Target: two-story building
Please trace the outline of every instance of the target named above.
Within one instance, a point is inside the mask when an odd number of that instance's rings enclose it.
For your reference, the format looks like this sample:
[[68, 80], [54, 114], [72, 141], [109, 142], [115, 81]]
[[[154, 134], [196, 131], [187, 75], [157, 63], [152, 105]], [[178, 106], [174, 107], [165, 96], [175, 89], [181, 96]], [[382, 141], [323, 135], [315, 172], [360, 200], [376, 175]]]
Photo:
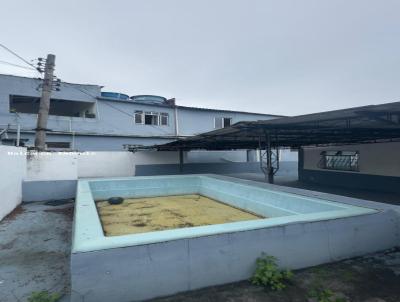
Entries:
[[[50, 114], [48, 120], [47, 143], [48, 149], [59, 150], [98, 151], [123, 150], [125, 145], [149, 145], [165, 143], [183, 137], [191, 136], [197, 134], [228, 126], [240, 121], [266, 120], [280, 117], [275, 115], [235, 111], [189, 107], [176, 105], [174, 100], [156, 96], [136, 96], [130, 97], [124, 94], [107, 92], [102, 92], [102, 85], [73, 84], [61, 82], [60, 91], [53, 91], [50, 106]], [[40, 79], [21, 77], [9, 75], [0, 75], [0, 139], [3, 144], [33, 146], [40, 99]]]

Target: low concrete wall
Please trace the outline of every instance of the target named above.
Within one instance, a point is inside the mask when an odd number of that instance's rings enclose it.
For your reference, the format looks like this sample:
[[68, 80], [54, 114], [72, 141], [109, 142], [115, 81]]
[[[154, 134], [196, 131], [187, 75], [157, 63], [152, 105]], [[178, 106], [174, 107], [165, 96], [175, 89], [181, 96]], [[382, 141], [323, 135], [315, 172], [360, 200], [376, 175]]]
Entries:
[[328, 147], [307, 147], [303, 148], [303, 153], [304, 157], [303, 162], [304, 169], [311, 170], [317, 170], [329, 173], [326, 169], [322, 169], [317, 165], [321, 159], [321, 151], [357, 151], [359, 154], [359, 171], [355, 172], [350, 171], [344, 173], [372, 175], [385, 176], [400, 177], [400, 159], [399, 155], [400, 151], [400, 142], [389, 142], [387, 143], [375, 143], [356, 145], [330, 146]]
[[57, 180], [33, 181], [25, 180], [22, 184], [22, 189], [23, 201], [26, 202], [43, 201], [58, 200], [75, 198], [76, 192], [77, 180]]
[[22, 182], [23, 202], [41, 201], [45, 201], [57, 199], [63, 199], [74, 198], [76, 190], [76, 184], [78, 177], [78, 154], [73, 152], [59, 152], [44, 152], [40, 153], [30, 153], [27, 157], [27, 178]]
[[26, 148], [6, 146], [0, 145], [0, 191], [1, 195], [0, 202], [0, 221], [15, 208], [22, 200], [22, 188], [21, 184], [26, 175], [26, 155], [25, 157]]
[[78, 153], [77, 170], [77, 174], [78, 178], [84, 178], [91, 177], [89, 178], [104, 177], [119, 177], [132, 176], [134, 175], [135, 159], [134, 153], [128, 152], [120, 152], [116, 151], [114, 152], [96, 152]]
[[77, 153], [70, 153], [64, 152], [59, 153], [55, 152], [32, 152], [27, 157], [27, 181], [62, 180], [76, 180], [78, 177], [77, 162], [78, 158]]
[[400, 177], [374, 175], [351, 173], [332, 171], [309, 170], [303, 169], [299, 169], [299, 180], [305, 182], [320, 184], [325, 185], [343, 187], [353, 189], [358, 189], [375, 191], [400, 193]]
[[[243, 222], [238, 230], [231, 224], [212, 226], [212, 232], [201, 233], [211, 226], [111, 237], [104, 237], [93, 199], [102, 198], [115, 194], [121, 194], [126, 197], [135, 194], [149, 196], [166, 190], [161, 181], [162, 177], [147, 179], [147, 184], [138, 179], [136, 187], [126, 179], [118, 186], [112, 185], [105, 180], [93, 181], [90, 186], [88, 182], [80, 182], [80, 198], [76, 206], [73, 245], [71, 260], [71, 277], [72, 301], [100, 302], [117, 301], [139, 301], [205, 287], [248, 279], [254, 271], [256, 258], [264, 252], [278, 258], [280, 266], [291, 269], [298, 269], [362, 255], [400, 245], [399, 228], [400, 224], [399, 207], [391, 205], [329, 194], [236, 179], [224, 176], [214, 176], [218, 181], [214, 183], [204, 178], [198, 183], [193, 176], [184, 178], [178, 183], [174, 177], [166, 177], [164, 183], [167, 187], [169, 194], [176, 194], [184, 190], [213, 193], [212, 197], [227, 202], [226, 197], [240, 208], [246, 203], [246, 209], [259, 213], [263, 207], [252, 208], [245, 198], [261, 203], [273, 203], [276, 209], [286, 204], [292, 213], [307, 213], [307, 209], [314, 218], [282, 221], [280, 216], [262, 221], [267, 224], [253, 230], [249, 224], [258, 222]], [[342, 217], [335, 211], [329, 210], [325, 201], [340, 202], [342, 210], [344, 204], [376, 210], [371, 212], [352, 212], [354, 216]], [[288, 193], [296, 194], [295, 199], [302, 199], [299, 203], [286, 200]], [[319, 212], [315, 211], [316, 204], [307, 204], [307, 199], [319, 203]], [[275, 218], [281, 223], [274, 225], [266, 225]], [[295, 215], [290, 215], [283, 219], [296, 219]], [[325, 210], [332, 217], [328, 218], [322, 214]], [[242, 204], [238, 203], [240, 195], [244, 198]], [[245, 189], [241, 186], [255, 186]], [[259, 189], [266, 189], [264, 195]], [[148, 191], [149, 185], [153, 190]]]
[[[75, 198], [77, 178], [117, 177], [180, 174], [179, 161], [179, 152], [173, 152], [141, 151], [135, 153], [119, 151], [99, 152], [87, 152], [79, 153], [75, 152], [65, 153], [56, 153], [58, 152], [35, 154], [28, 156], [28, 160], [27, 177], [23, 183], [23, 201], [27, 202], [69, 198]], [[183, 173], [188, 174], [211, 173], [220, 174], [260, 172], [259, 162], [215, 162], [203, 163], [197, 162], [195, 163], [185, 163], [183, 167]], [[196, 160], [199, 160], [200, 155], [196, 155]]]
[[391, 210], [375, 214], [317, 222], [306, 222], [255, 230], [171, 241], [154, 244], [81, 253], [71, 254], [72, 301], [101, 302], [118, 301], [123, 302], [144, 300], [209, 286], [234, 282], [248, 279], [255, 270], [255, 259], [264, 253], [278, 257], [280, 266], [291, 269], [299, 269], [339, 260], [393, 247], [399, 244], [398, 232], [399, 216], [395, 211]]
[[[400, 192], [400, 158], [398, 155], [400, 151], [400, 142], [392, 142], [390, 143], [378, 143], [359, 145], [353, 145], [305, 148], [301, 149], [299, 156], [299, 163], [298, 176], [300, 181], [332, 186], [345, 187], [343, 188], [370, 190], [388, 192]], [[320, 168], [318, 164], [321, 159], [321, 151], [337, 151], [339, 150], [352, 151], [359, 151], [359, 171], [349, 171], [329, 170]]]
[[[185, 163], [183, 166], [182, 174], [201, 174], [210, 173], [217, 174], [244, 173], [246, 172], [251, 173], [260, 172], [260, 164], [256, 162], [232, 162], [230, 163]], [[136, 165], [136, 176], [168, 175], [180, 174], [180, 168], [179, 164], [153, 164], [151, 165]]]

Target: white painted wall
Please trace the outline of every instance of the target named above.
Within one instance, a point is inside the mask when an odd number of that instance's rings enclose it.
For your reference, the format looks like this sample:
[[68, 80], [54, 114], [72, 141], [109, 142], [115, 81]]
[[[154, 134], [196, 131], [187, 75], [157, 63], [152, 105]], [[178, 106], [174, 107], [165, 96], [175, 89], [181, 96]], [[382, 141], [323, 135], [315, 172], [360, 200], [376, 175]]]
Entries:
[[133, 175], [135, 175], [135, 166], [137, 164], [143, 165], [158, 164], [179, 164], [179, 152], [171, 151], [141, 151], [133, 153], [135, 165], [133, 167]]
[[359, 151], [359, 172], [345, 171], [339, 171], [346, 173], [352, 173], [389, 176], [395, 176], [400, 177], [400, 142], [392, 142], [388, 143], [380, 143], [368, 144], [352, 145], [311, 148], [304, 148], [304, 169], [313, 170], [317, 170], [329, 172], [335, 170], [318, 169], [318, 163], [320, 160], [322, 151], [337, 151], [341, 150], [346, 151]]
[[0, 145], [0, 192], [1, 196], [0, 201], [0, 221], [20, 204], [22, 200], [22, 181], [26, 175], [26, 158], [25, 154], [26, 150], [25, 148]]
[[94, 152], [78, 153], [78, 157], [77, 174], [79, 178], [92, 177], [90, 178], [101, 177], [115, 177], [134, 176], [134, 154], [131, 152], [111, 152], [105, 151], [103, 152]]
[[30, 153], [27, 157], [27, 180], [31, 181], [34, 180], [73, 180], [78, 178], [77, 165], [77, 160], [78, 158], [77, 153], [49, 152], [42, 152], [40, 153]]
[[142, 151], [134, 153], [125, 151], [102, 151], [98, 152], [56, 152], [34, 153], [27, 156], [27, 181], [58, 180], [75, 180], [79, 178], [114, 177], [118, 177], [135, 176], [135, 164], [145, 165], [150, 164], [175, 164], [179, 163], [179, 156], [178, 152], [168, 152]]

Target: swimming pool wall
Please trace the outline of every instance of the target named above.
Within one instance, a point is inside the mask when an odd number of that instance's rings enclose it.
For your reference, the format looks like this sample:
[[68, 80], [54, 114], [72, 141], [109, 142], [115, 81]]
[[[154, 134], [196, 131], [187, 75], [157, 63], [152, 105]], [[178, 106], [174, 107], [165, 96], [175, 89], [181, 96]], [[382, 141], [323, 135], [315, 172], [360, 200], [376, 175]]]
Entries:
[[[255, 260], [263, 252], [278, 257], [280, 266], [292, 269], [302, 268], [365, 254], [399, 245], [399, 216], [396, 208], [360, 200], [325, 194], [318, 196], [313, 192], [212, 175], [193, 176], [143, 177], [123, 179], [80, 181], [77, 199], [74, 226], [74, 245], [71, 257], [72, 301], [134, 301], [138, 301], [204, 287], [247, 279], [255, 269]], [[240, 207], [257, 212], [265, 211], [274, 218], [261, 220], [255, 224], [243, 222], [148, 233], [144, 234], [104, 237], [93, 200], [116, 196], [130, 197], [166, 195], [199, 193], [223, 201], [225, 197], [231, 204], [240, 202]], [[165, 189], [159, 188], [162, 182]]]

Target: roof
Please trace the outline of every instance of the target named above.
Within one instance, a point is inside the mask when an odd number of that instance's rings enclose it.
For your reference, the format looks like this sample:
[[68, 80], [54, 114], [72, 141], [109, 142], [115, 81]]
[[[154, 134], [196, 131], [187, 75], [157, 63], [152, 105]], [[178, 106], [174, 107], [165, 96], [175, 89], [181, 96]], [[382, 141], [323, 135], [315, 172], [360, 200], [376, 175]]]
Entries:
[[251, 112], [243, 111], [238, 111], [223, 109], [216, 109], [206, 108], [196, 107], [186, 106], [174, 105], [166, 104], [158, 103], [160, 104], [155, 103], [135, 102], [130, 99], [128, 100], [114, 98], [99, 96], [97, 98], [98, 100], [114, 102], [121, 102], [131, 104], [150, 106], [156, 107], [171, 108], [185, 109], [192, 110], [207, 111], [220, 112], [235, 113], [239, 113], [257, 115], [263, 116], [278, 117], [285, 117], [281, 115], [268, 114]]
[[[115, 98], [100, 96], [91, 95], [90, 93], [81, 91], [82, 92], [95, 98], [99, 100], [115, 102], [122, 102], [127, 103], [144, 105], [148, 106], [173, 108], [176, 107], [182, 109], [196, 110], [205, 111], [224, 112], [231, 113], [239, 113], [257, 115], [263, 116], [280, 117], [285, 117], [281, 115], [268, 114], [243, 111], [238, 111], [223, 109], [216, 109], [196, 107], [184, 106], [178, 106], [180, 105], [175, 106], [168, 104], [164, 104], [148, 103], [140, 102], [134, 103], [131, 99], [127, 99], [127, 100]], [[70, 85], [89, 86], [99, 87], [101, 88], [105, 86], [91, 84], [83, 84], [64, 82], [61, 83]], [[4, 74], [0, 74], [0, 76], [21, 78], [25, 79], [34, 80], [39, 80], [36, 78], [28, 77], [12, 75]], [[137, 96], [157, 96], [155, 95], [134, 95]]]
[[166, 144], [152, 147], [161, 150], [176, 150], [181, 149], [185, 150], [198, 149], [217, 150], [240, 149], [254, 149], [264, 146], [269, 141], [272, 147], [295, 147], [315, 145], [359, 143], [365, 143], [400, 139], [400, 102], [396, 102], [379, 105], [374, 105], [303, 115], [267, 120], [240, 122], [229, 127], [205, 133]]
[[263, 113], [259, 113], [244, 111], [237, 111], [225, 109], [214, 109], [198, 107], [182, 106], [177, 106], [178, 108], [185, 109], [195, 110], [210, 111], [226, 112], [231, 113], [239, 113], [248, 114], [259, 115], [275, 117], [284, 117], [286, 116], [280, 115], [269, 114]]

